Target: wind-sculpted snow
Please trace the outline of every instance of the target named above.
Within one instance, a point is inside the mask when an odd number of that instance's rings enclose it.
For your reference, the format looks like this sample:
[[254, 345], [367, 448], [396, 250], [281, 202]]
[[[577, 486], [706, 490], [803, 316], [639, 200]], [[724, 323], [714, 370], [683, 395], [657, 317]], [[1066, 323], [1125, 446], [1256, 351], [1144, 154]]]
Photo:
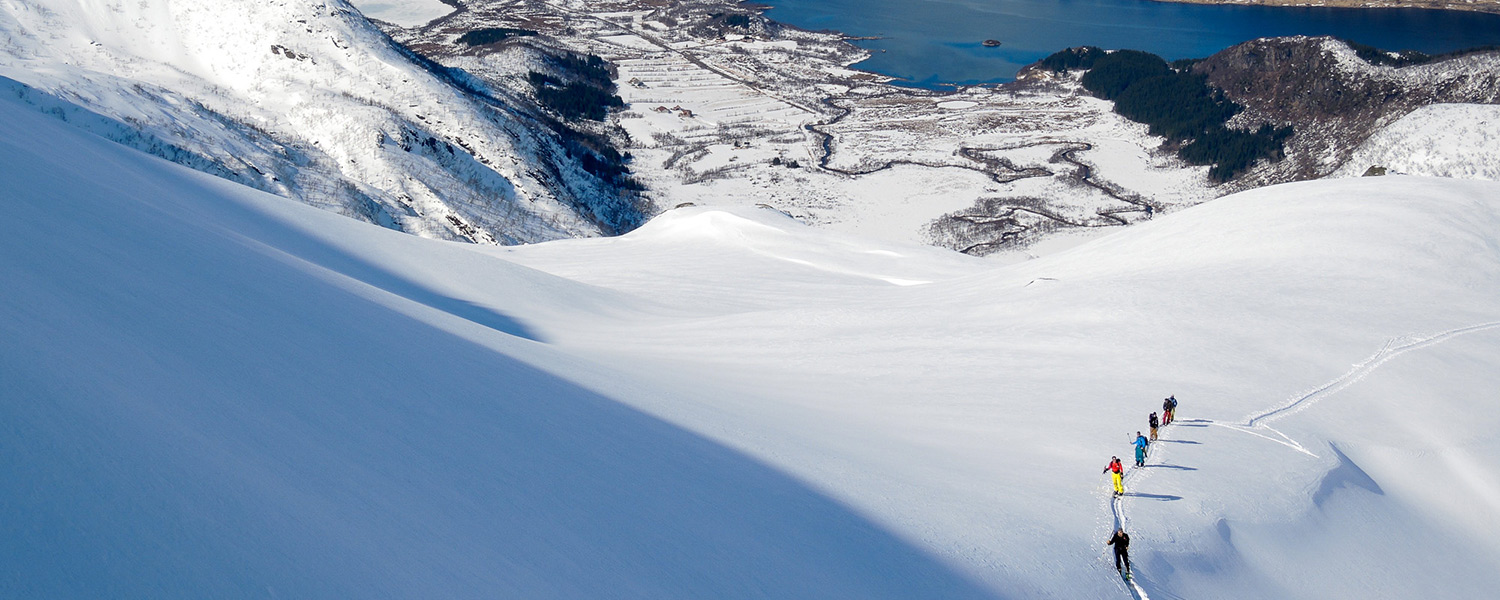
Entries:
[[8, 42], [0, 47], [0, 75], [136, 129], [135, 138], [161, 141], [158, 145], [116, 140], [149, 151], [165, 144], [182, 152], [157, 154], [215, 174], [229, 173], [233, 180], [370, 222], [424, 236], [487, 243], [516, 243], [629, 230], [639, 219], [639, 209], [610, 184], [584, 171], [534, 113], [495, 102], [470, 88], [472, 82], [423, 61], [394, 43], [343, 0], [81, 2], [74, 0], [20, 0], [0, 6], [0, 28]]
[[[0, 239], [0, 504], [0, 555], [23, 567], [0, 572], [0, 596], [123, 597], [1129, 598], [1102, 545], [1114, 525], [1103, 469], [1171, 393], [1182, 403], [1147, 467], [1131, 475], [1121, 505], [1143, 598], [1484, 597], [1500, 583], [1499, 506], [1500, 346], [1500, 286], [1500, 183], [1405, 177], [1350, 179], [1270, 187], [1176, 212], [1037, 260], [1009, 266], [950, 252], [815, 230], [773, 211], [754, 208], [673, 210], [629, 235], [499, 248], [422, 239], [352, 221], [136, 153], [8, 99], [0, 102], [0, 202], [12, 225]], [[1308, 451], [1220, 425], [1274, 413], [1276, 433]]]

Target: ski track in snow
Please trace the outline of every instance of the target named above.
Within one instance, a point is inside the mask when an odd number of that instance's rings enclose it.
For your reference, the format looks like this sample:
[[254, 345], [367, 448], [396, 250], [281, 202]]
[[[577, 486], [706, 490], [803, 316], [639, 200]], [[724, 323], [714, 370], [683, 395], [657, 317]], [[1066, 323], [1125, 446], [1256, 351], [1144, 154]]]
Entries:
[[[1462, 335], [1499, 328], [1500, 321], [1491, 321], [1474, 325], [1452, 329], [1423, 337], [1409, 335], [1392, 338], [1379, 350], [1366, 360], [1356, 364], [1346, 373], [1312, 390], [1295, 396], [1282, 406], [1248, 417], [1243, 424], [1218, 422], [1206, 419], [1196, 421], [1247, 433], [1291, 448], [1309, 456], [1318, 457], [1298, 442], [1265, 423], [1299, 412], [1320, 400], [1336, 393], [1360, 381], [1389, 361], [1407, 352], [1433, 346]], [[1126, 496], [1112, 496], [1110, 502], [1114, 529], [1123, 529], [1128, 523], [1124, 503], [1136, 484], [1149, 477], [1150, 473], [1141, 467], [1131, 467], [1123, 477], [1126, 484]], [[1130, 579], [1121, 579], [1131, 596], [1137, 600], [1150, 600], [1137, 581], [1140, 577], [1133, 571]], [[1151, 464], [1166, 449], [1153, 441], [1146, 457], [1147, 464]], [[1167, 426], [1163, 424], [1158, 440], [1166, 438]], [[1256, 430], [1264, 430], [1279, 437], [1274, 437]]]
[[1474, 325], [1451, 329], [1423, 337], [1408, 335], [1392, 338], [1380, 349], [1364, 361], [1354, 364], [1348, 372], [1316, 388], [1292, 397], [1289, 402], [1271, 410], [1247, 417], [1243, 423], [1225, 423], [1209, 420], [1208, 424], [1251, 434], [1288, 447], [1312, 457], [1318, 457], [1295, 440], [1271, 427], [1267, 423], [1301, 411], [1322, 399], [1335, 394], [1360, 381], [1389, 361], [1407, 352], [1436, 345], [1459, 336], [1500, 327], [1500, 321], [1491, 321]]
[[[1149, 474], [1141, 467], [1131, 467], [1122, 479], [1126, 484], [1126, 496], [1112, 496], [1110, 503], [1114, 524], [1114, 530], [1123, 529], [1128, 521], [1124, 509], [1124, 500], [1132, 491], [1135, 484], [1147, 478]], [[1136, 576], [1133, 568], [1130, 579], [1121, 578], [1122, 583], [1126, 585], [1128, 591], [1135, 600], [1150, 600], [1148, 596], [1135, 580]], [[1153, 442], [1149, 447], [1146, 459], [1147, 465], [1164, 449]]]
[[1281, 407], [1250, 417], [1244, 427], [1255, 427], [1258, 422], [1273, 420], [1298, 411], [1359, 381], [1390, 360], [1409, 351], [1436, 345], [1458, 336], [1500, 327], [1500, 321], [1492, 321], [1475, 325], [1448, 330], [1425, 337], [1402, 336], [1388, 340], [1384, 347], [1363, 362], [1353, 365], [1349, 372], [1309, 392], [1293, 398], [1291, 402]]

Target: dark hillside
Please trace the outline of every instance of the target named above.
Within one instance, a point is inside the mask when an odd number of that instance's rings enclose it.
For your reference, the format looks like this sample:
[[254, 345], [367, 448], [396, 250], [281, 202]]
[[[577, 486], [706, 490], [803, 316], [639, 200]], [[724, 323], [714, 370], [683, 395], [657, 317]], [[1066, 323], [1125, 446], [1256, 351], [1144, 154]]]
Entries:
[[1126, 118], [1148, 125], [1152, 134], [1164, 137], [1179, 148], [1179, 156], [1191, 164], [1212, 166], [1208, 175], [1215, 181], [1228, 181], [1262, 159], [1279, 160], [1282, 156], [1282, 143], [1291, 133], [1290, 128], [1262, 127], [1248, 132], [1227, 128], [1226, 123], [1243, 109], [1209, 84], [1204, 76], [1192, 73], [1187, 68], [1193, 62], [1179, 62], [1183, 67], [1174, 67], [1157, 55], [1133, 50], [1122, 50], [1106, 53], [1094, 47], [1066, 49], [1043, 60], [1040, 64], [1055, 71], [1083, 70], [1079, 83], [1095, 96], [1115, 102], [1115, 111]]
[[1500, 48], [1484, 47], [1434, 55], [1411, 51], [1393, 52], [1331, 38], [1292, 37], [1259, 39], [1232, 47], [1207, 58], [1167, 62], [1147, 53], [1130, 50], [1108, 52], [1092, 47], [1070, 48], [1043, 59], [1018, 75], [1018, 85], [1055, 85], [1046, 73], [1084, 72], [1079, 81], [1091, 94], [1114, 101], [1116, 113], [1149, 125], [1152, 133], [1174, 141], [1180, 157], [1193, 164], [1213, 164], [1212, 178], [1229, 182], [1225, 193], [1263, 185], [1325, 176], [1344, 164], [1360, 144], [1381, 127], [1422, 106], [1438, 103], [1500, 103]]
[[1343, 164], [1358, 145], [1383, 126], [1419, 107], [1439, 103], [1500, 103], [1500, 51], [1484, 47], [1435, 56], [1406, 52], [1394, 53], [1329, 38], [1292, 37], [1255, 40], [1225, 50], [1193, 65], [1191, 70], [1246, 110], [1232, 122], [1290, 124], [1298, 133], [1288, 139], [1287, 160], [1267, 168], [1258, 168], [1239, 188], [1325, 176]]

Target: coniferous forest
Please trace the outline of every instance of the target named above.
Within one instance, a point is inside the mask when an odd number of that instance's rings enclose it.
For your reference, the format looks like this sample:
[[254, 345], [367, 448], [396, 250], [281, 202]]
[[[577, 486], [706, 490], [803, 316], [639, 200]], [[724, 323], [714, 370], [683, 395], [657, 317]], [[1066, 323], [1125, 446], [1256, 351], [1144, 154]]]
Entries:
[[552, 59], [554, 66], [570, 80], [566, 81], [560, 76], [534, 71], [529, 73], [528, 78], [540, 102], [569, 120], [580, 118], [599, 121], [605, 118], [609, 109], [623, 107], [625, 102], [615, 93], [616, 89], [603, 59], [594, 55], [583, 56], [570, 54]]
[[1278, 128], [1267, 124], [1253, 131], [1230, 129], [1225, 123], [1244, 109], [1207, 83], [1206, 78], [1189, 71], [1193, 61], [1180, 61], [1170, 64], [1157, 55], [1135, 50], [1104, 51], [1094, 47], [1079, 47], [1055, 53], [1042, 61], [1043, 66], [1057, 72], [1084, 70], [1080, 83], [1095, 96], [1115, 102], [1115, 111], [1128, 119], [1148, 125], [1151, 134], [1162, 136], [1178, 146], [1178, 155], [1190, 164], [1211, 166], [1208, 176], [1216, 182], [1227, 181], [1262, 159], [1279, 160], [1283, 155], [1283, 143], [1293, 133], [1290, 126]]

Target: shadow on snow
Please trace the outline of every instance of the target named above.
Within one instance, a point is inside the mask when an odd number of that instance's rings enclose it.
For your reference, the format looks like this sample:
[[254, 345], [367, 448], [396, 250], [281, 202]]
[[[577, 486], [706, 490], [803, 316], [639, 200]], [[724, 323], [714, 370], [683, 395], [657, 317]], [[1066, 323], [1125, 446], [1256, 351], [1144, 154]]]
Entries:
[[[203, 597], [850, 598], [990, 598], [978, 585], [839, 502], [744, 454], [347, 290], [315, 273], [319, 266], [513, 335], [533, 337], [510, 318], [436, 294], [226, 198], [243, 197], [232, 185], [99, 143], [87, 144], [69, 130], [29, 124], [49, 141], [35, 145], [20, 119], [0, 119], [0, 150], [9, 217], [31, 225], [0, 235], [0, 316], [0, 398], [0, 428], [8, 457], [0, 463], [0, 502], [9, 516], [0, 528], [0, 555], [29, 568], [0, 578], [0, 585], [18, 597]], [[285, 260], [284, 251], [312, 264], [303, 268]]]

